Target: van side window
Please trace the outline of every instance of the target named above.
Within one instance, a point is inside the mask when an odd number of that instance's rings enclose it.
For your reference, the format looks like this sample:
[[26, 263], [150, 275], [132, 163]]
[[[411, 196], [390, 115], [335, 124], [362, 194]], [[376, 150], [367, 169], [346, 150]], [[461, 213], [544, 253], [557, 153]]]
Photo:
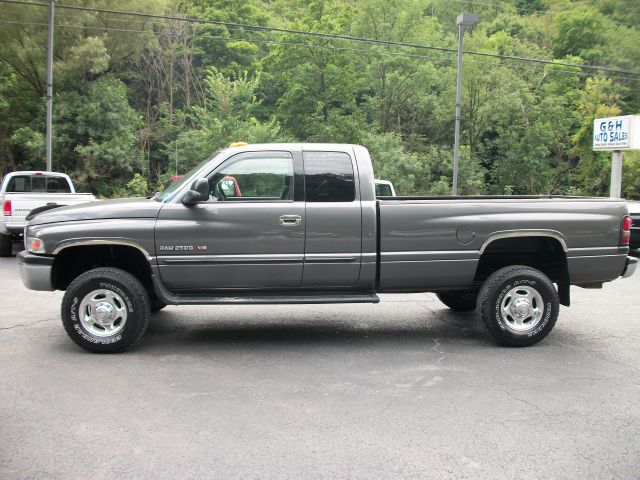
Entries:
[[355, 198], [355, 184], [352, 160], [348, 154], [340, 152], [304, 152], [305, 194], [307, 202], [352, 202]]

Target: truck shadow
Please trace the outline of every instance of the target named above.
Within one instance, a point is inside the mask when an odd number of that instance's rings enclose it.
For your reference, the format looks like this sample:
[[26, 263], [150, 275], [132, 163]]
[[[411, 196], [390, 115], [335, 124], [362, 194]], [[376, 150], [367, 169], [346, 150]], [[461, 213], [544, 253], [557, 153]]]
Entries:
[[169, 312], [162, 312], [154, 316], [144, 337], [134, 350], [160, 349], [165, 353], [176, 353], [185, 349], [190, 350], [197, 349], [208, 350], [219, 347], [230, 346], [254, 349], [274, 347], [319, 346], [337, 347], [372, 346], [385, 344], [402, 346], [431, 345], [434, 339], [474, 343], [491, 347], [495, 346], [476, 315], [444, 311], [427, 318], [397, 318], [394, 323], [386, 314], [384, 320], [378, 321], [370, 316], [353, 316], [348, 320], [325, 319], [321, 313], [313, 316], [305, 315], [304, 322], [297, 316], [265, 315], [259, 320], [226, 320], [213, 317], [206, 321], [187, 321]]

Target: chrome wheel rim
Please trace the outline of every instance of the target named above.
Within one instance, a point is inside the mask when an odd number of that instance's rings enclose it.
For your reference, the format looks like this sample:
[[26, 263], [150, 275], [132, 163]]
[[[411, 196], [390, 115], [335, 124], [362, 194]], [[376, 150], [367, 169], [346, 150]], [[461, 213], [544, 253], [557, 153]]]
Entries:
[[528, 286], [518, 286], [509, 290], [503, 298], [500, 307], [500, 313], [501, 317], [508, 329], [517, 334], [525, 334], [536, 328], [543, 316], [544, 310], [544, 303], [542, 297], [536, 289]]
[[103, 289], [99, 289], [91, 292], [86, 295], [81, 302], [78, 310], [81, 324], [83, 328], [89, 333], [98, 337], [108, 337], [113, 336], [121, 332], [125, 325], [127, 318], [127, 310], [126, 305], [121, 296], [111, 290]]

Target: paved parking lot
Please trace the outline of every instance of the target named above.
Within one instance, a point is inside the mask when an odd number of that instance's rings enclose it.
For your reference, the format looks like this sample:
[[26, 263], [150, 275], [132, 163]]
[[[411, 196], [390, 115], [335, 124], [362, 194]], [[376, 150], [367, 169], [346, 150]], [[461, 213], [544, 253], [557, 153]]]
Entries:
[[154, 317], [146, 335], [136, 349], [121, 355], [95, 355], [84, 352], [67, 338], [59, 321], [60, 292], [30, 292], [21, 286], [14, 258], [0, 258], [2, 302], [0, 310], [0, 479], [44, 478], [97, 479], [120, 478], [511, 478], [640, 478], [640, 275], [606, 285], [603, 290], [572, 289], [574, 307], [563, 308], [555, 331], [542, 343], [524, 350], [495, 347], [474, 315], [451, 313], [431, 294], [385, 296], [379, 305], [187, 307], [168, 307]]

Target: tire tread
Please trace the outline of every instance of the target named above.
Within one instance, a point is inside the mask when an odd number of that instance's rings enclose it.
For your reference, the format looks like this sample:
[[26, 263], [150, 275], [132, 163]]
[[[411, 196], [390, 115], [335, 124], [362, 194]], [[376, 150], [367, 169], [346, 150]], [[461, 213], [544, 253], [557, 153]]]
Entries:
[[133, 294], [143, 299], [142, 304], [142, 321], [136, 322], [135, 329], [131, 333], [131, 338], [126, 342], [108, 345], [92, 344], [89, 346], [81, 340], [73, 328], [71, 322], [64, 320], [66, 314], [69, 310], [69, 301], [70, 297], [65, 296], [62, 303], [61, 312], [64, 328], [71, 339], [80, 346], [90, 351], [97, 353], [118, 353], [128, 349], [135, 345], [142, 337], [147, 329], [150, 313], [150, 304], [148, 295], [146, 290], [140, 281], [133, 275], [123, 270], [110, 267], [100, 267], [88, 271], [80, 275], [70, 283], [67, 292], [73, 291], [88, 280], [102, 277], [111, 279], [124, 285], [131, 290]]
[[510, 347], [520, 347], [532, 345], [543, 339], [553, 328], [557, 319], [557, 311], [559, 308], [559, 302], [557, 292], [551, 283], [552, 290], [555, 292], [555, 301], [556, 315], [548, 321], [548, 325], [542, 332], [534, 337], [521, 337], [517, 338], [506, 336], [500, 327], [492, 320], [494, 313], [492, 310], [493, 306], [491, 299], [497, 289], [506, 279], [520, 275], [533, 275], [543, 282], [551, 282], [545, 274], [534, 268], [522, 265], [515, 265], [502, 268], [493, 273], [484, 283], [481, 288], [479, 294], [479, 308], [481, 318], [485, 326], [495, 340], [501, 344]]

